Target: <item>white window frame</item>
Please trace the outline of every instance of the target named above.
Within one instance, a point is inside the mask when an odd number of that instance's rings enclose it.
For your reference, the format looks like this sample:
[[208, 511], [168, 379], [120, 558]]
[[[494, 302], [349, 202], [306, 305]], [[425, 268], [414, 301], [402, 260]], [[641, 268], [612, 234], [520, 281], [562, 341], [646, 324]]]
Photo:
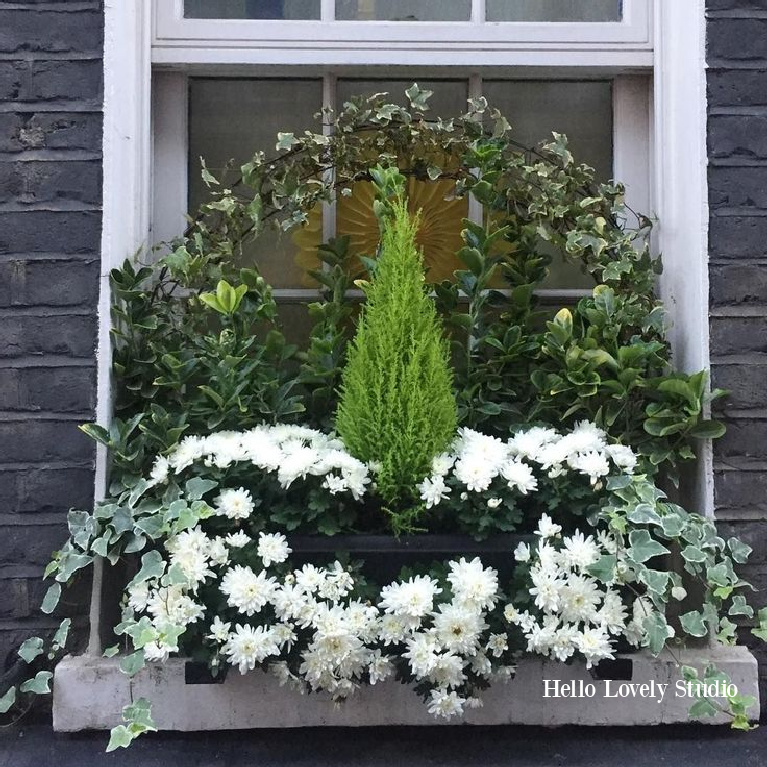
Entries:
[[[97, 413], [97, 421], [106, 427], [112, 417], [109, 271], [162, 234], [158, 222], [151, 231], [152, 212], [170, 221], [179, 213], [170, 200], [186, 198], [186, 173], [167, 173], [168, 167], [186, 168], [186, 153], [173, 136], [186, 135], [186, 109], [170, 108], [182, 98], [182, 81], [171, 72], [233, 72], [254, 71], [254, 65], [275, 64], [286, 68], [321, 64], [342, 74], [349, 67], [397, 64], [406, 78], [408, 66], [448, 65], [466, 68], [501, 68], [487, 74], [512, 79], [526, 75], [608, 72], [618, 75], [614, 105], [616, 178], [639, 179], [650, 165], [655, 169], [644, 185], [632, 184], [632, 205], [657, 215], [656, 243], [666, 265], [660, 288], [672, 322], [670, 336], [676, 368], [689, 372], [709, 367], [707, 239], [708, 234], [705, 68], [705, 0], [626, 0], [622, 23], [481, 23], [335, 22], [311, 28], [339, 25], [335, 34], [312, 35], [308, 42], [295, 34], [267, 47], [264, 35], [276, 22], [235, 22], [241, 37], [194, 37], [204, 26], [221, 32], [233, 28], [230, 21], [179, 20], [180, 0], [105, 0], [104, 182]], [[703, 446], [693, 501], [701, 512], [713, 515], [713, 468], [710, 442]], [[98, 653], [100, 572], [94, 574], [90, 651]], [[97, 450], [96, 498], [106, 494], [106, 454]], [[649, 109], [640, 100], [641, 83], [632, 75], [652, 76], [653, 84]], [[427, 26], [434, 28], [433, 40], [414, 49], [411, 36]], [[482, 0], [473, 0], [474, 19], [481, 19]], [[323, 0], [325, 19], [332, 3]], [[152, 68], [156, 88], [152, 107]], [[637, 140], [648, 148], [636, 153]], [[156, 140], [151, 139], [154, 118]]]
[[652, 66], [652, 0], [624, 0], [621, 22], [485, 22], [485, 0], [472, 0], [470, 20], [464, 22], [340, 21], [334, 20], [334, 0], [321, 0], [321, 21], [272, 20], [188, 19], [183, 17], [183, 0], [158, 0], [154, 6], [152, 59], [155, 64], [317, 64], [325, 66], [390, 64], [392, 52], [397, 51], [397, 63], [418, 66], [434, 64], [434, 56], [446, 56], [453, 65], [476, 65], [479, 57], [485, 65], [602, 66]]

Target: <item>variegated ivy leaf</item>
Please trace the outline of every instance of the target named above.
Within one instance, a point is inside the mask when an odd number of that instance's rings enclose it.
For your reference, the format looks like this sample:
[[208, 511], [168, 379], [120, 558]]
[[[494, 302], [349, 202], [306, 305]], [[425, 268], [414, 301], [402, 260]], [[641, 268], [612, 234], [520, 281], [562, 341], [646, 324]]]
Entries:
[[36, 658], [43, 653], [43, 639], [39, 637], [31, 637], [23, 642], [18, 651], [18, 654], [25, 662], [30, 663]]
[[34, 678], [28, 680], [21, 684], [19, 688], [20, 692], [30, 692], [39, 695], [46, 694], [51, 692], [49, 684], [53, 676], [52, 672], [46, 671], [41, 671], [36, 674]]
[[61, 593], [61, 586], [58, 582], [51, 585], [46, 592], [40, 608], [42, 612], [48, 614], [52, 613], [58, 604]]

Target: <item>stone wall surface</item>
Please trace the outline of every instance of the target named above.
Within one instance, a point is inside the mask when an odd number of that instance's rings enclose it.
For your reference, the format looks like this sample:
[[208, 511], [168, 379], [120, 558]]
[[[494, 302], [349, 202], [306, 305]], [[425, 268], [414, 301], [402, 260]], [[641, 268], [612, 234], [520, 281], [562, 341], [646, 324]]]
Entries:
[[[715, 511], [727, 535], [739, 535], [755, 549], [744, 575], [762, 591], [754, 596], [759, 606], [767, 604], [767, 456], [767, 2], [763, 0], [707, 0], [708, 170], [710, 218], [709, 225], [710, 335], [713, 384], [730, 390], [729, 397], [720, 408], [729, 424], [727, 436], [715, 443]], [[762, 706], [767, 702], [767, 653], [745, 635], [760, 660]]]
[[[58, 624], [58, 618], [44, 616], [37, 610], [43, 591], [41, 570], [66, 536], [65, 513], [70, 506], [90, 507], [93, 497], [93, 445], [76, 427], [94, 416], [96, 386], [95, 356], [100, 259], [102, 172], [103, 7], [99, 0], [0, 1], [0, 500], [0, 667], [13, 659], [15, 646], [30, 634]], [[84, 621], [86, 585], [80, 584], [79, 621]]]

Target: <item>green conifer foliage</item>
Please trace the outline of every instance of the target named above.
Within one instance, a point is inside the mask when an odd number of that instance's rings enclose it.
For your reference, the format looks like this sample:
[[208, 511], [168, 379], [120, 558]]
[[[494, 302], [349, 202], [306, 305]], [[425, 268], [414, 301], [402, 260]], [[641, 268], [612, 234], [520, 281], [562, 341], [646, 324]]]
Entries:
[[341, 395], [336, 420], [337, 431], [351, 453], [362, 460], [379, 462], [380, 468], [377, 477], [378, 492], [391, 516], [395, 531], [407, 529], [418, 512], [416, 485], [430, 472], [432, 458], [447, 448], [455, 432], [457, 417], [448, 346], [441, 323], [425, 282], [422, 254], [415, 245], [419, 217], [409, 215], [402, 190], [402, 178], [396, 169], [383, 169], [379, 167], [370, 172], [380, 188], [376, 208], [382, 228], [381, 242], [371, 281], [362, 284], [366, 298], [342, 376]]

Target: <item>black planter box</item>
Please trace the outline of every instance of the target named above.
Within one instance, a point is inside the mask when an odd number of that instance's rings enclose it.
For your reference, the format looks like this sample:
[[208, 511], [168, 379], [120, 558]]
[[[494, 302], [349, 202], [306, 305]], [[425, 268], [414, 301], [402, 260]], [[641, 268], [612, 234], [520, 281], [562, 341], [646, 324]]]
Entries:
[[495, 567], [504, 576], [509, 575], [514, 567], [513, 551], [520, 542], [536, 540], [534, 535], [497, 534], [479, 541], [467, 535], [432, 534], [396, 536], [390, 535], [328, 535], [287, 535], [288, 542], [292, 550], [291, 560], [298, 564], [309, 562], [325, 565], [339, 555], [347, 553], [352, 561], [361, 560], [365, 562], [364, 573], [381, 584], [397, 578], [402, 567], [428, 566], [432, 563], [465, 557], [470, 560], [478, 556], [485, 566]]

